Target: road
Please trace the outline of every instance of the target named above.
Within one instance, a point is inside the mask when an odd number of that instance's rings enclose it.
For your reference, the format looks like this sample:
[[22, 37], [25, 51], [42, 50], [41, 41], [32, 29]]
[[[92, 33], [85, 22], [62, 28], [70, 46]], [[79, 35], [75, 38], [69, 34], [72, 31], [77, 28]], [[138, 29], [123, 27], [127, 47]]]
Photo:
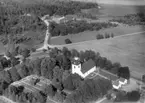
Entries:
[[103, 98], [95, 102], [96, 103], [100, 103], [107, 99], [108, 98], [104, 97]]

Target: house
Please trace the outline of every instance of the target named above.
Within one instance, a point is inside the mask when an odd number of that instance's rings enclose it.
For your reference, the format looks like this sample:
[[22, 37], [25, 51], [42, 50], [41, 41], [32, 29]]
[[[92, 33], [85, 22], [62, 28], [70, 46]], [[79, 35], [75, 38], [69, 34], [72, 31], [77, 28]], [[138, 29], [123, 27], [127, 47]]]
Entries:
[[91, 59], [82, 64], [81, 65], [80, 58], [76, 57], [74, 57], [72, 61], [72, 74], [78, 73], [77, 74], [79, 75], [83, 78], [87, 77], [88, 75], [97, 70], [96, 66], [93, 60]]
[[128, 83], [128, 80], [124, 78], [121, 77], [115, 81], [112, 81], [112, 85], [114, 89], [118, 89], [122, 87], [124, 85]]
[[121, 88], [121, 85], [119, 81], [120, 80], [117, 80], [113, 82], [112, 83], [113, 88], [119, 90], [117, 89]]
[[119, 82], [122, 86], [123, 85], [127, 84], [127, 79], [121, 77], [120, 79], [119, 77]]

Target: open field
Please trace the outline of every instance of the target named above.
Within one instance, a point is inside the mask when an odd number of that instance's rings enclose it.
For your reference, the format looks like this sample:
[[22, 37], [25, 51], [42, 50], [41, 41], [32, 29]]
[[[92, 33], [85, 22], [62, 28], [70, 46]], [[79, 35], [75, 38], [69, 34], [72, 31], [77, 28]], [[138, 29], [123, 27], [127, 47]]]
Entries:
[[83, 42], [67, 45], [65, 46], [69, 48], [69, 49], [73, 49], [74, 48], [78, 50], [86, 50], [90, 49], [100, 53], [102, 56], [106, 57], [112, 61], [115, 62], [119, 62], [123, 65], [121, 66], [129, 66], [130, 70], [132, 70], [136, 71], [140, 73], [145, 73], [145, 63], [144, 65], [145, 57], [145, 33], [141, 34], [131, 35], [122, 36], [115, 38], [101, 40], [99, 41], [95, 40], [91, 41]]
[[73, 34], [65, 36], [62, 36], [54, 38], [51, 39], [51, 43], [54, 44], [58, 45], [63, 44], [65, 44], [64, 40], [67, 38], [68, 38], [74, 43], [84, 41], [94, 40], [96, 39], [96, 35], [99, 33], [103, 34], [106, 33], [114, 33], [114, 36], [124, 35], [125, 34], [137, 32], [142, 31], [142, 30], [141, 26], [122, 26], [124, 25], [116, 27], [115, 28], [111, 28], [103, 29], [99, 31], [87, 31], [77, 34]]

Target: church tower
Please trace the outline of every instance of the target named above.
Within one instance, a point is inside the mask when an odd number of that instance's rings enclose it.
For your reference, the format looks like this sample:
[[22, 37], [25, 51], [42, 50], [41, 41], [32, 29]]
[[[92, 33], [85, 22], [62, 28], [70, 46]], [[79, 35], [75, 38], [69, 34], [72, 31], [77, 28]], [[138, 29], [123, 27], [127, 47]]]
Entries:
[[76, 57], [74, 57], [72, 61], [72, 74], [79, 73], [81, 72], [81, 65], [80, 58]]

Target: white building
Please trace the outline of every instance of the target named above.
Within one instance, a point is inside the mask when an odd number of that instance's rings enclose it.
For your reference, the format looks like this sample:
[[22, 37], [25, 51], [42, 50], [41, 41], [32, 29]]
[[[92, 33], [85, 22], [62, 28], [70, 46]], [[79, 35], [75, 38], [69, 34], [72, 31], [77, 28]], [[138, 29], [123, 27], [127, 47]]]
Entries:
[[114, 89], [120, 89], [123, 85], [127, 84], [128, 80], [124, 78], [120, 77], [122, 78], [120, 78], [117, 80], [112, 82], [112, 85]]
[[113, 88], [118, 90], [119, 89], [121, 88], [121, 84], [120, 84], [119, 80], [115, 80], [117, 81], [113, 81], [112, 84]]
[[97, 69], [93, 60], [91, 59], [82, 64], [81, 65], [80, 58], [76, 57], [74, 59], [73, 57], [72, 64], [72, 74], [78, 73], [77, 74], [79, 75], [83, 78], [87, 77], [87, 76], [96, 70], [97, 70]]
[[122, 85], [128, 84], [126, 83], [128, 82], [127, 79], [121, 77], [120, 79], [119, 77], [119, 83]]

